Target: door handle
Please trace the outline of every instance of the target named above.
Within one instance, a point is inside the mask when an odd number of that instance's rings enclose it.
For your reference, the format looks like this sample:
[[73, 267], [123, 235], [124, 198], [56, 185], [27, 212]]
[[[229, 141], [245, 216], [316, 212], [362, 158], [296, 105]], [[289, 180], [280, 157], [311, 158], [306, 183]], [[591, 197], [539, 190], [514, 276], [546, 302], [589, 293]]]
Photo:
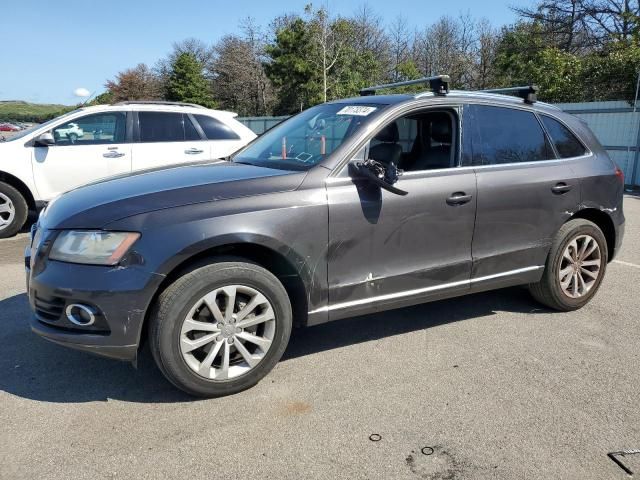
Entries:
[[202, 149], [194, 148], [189, 148], [184, 151], [185, 154], [198, 154], [203, 153], [203, 151]]
[[103, 157], [108, 158], [119, 158], [124, 156], [126, 154], [115, 151], [110, 151], [108, 152], [103, 154]]
[[464, 192], [456, 192], [446, 199], [447, 204], [452, 206], [456, 206], [465, 204], [471, 201], [473, 195], [468, 195]]
[[556, 194], [557, 195], [561, 195], [568, 192], [572, 189], [572, 185], [567, 184], [563, 182], [558, 182], [555, 186], [551, 188], [552, 193]]

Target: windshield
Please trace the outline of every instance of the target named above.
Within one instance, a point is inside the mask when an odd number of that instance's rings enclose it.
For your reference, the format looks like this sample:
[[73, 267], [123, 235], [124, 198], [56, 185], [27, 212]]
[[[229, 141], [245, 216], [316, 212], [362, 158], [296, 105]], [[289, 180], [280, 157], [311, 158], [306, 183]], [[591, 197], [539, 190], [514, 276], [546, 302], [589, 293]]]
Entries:
[[43, 127], [45, 127], [59, 120], [76, 113], [81, 110], [74, 110], [50, 120], [44, 123], [35, 125], [20, 132], [4, 140], [8, 142], [20, 139]]
[[337, 104], [322, 104], [307, 110], [268, 131], [232, 158], [234, 162], [288, 170], [307, 170], [322, 161], [337, 148], [368, 119], [374, 117], [383, 109], [384, 105], [378, 104], [356, 104], [341, 103]]

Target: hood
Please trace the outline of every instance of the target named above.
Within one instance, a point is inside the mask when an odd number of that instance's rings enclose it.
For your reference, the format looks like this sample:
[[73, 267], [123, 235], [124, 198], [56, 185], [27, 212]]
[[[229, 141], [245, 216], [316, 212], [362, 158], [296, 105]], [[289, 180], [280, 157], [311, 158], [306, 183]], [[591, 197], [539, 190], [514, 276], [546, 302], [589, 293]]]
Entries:
[[294, 190], [299, 186], [305, 175], [299, 172], [293, 172], [235, 163], [223, 162], [189, 164], [133, 173], [128, 175], [110, 178], [72, 190], [53, 200], [42, 215], [40, 221], [43, 226], [50, 229], [67, 228], [100, 228], [109, 223], [131, 216], [157, 210], [205, 202]]

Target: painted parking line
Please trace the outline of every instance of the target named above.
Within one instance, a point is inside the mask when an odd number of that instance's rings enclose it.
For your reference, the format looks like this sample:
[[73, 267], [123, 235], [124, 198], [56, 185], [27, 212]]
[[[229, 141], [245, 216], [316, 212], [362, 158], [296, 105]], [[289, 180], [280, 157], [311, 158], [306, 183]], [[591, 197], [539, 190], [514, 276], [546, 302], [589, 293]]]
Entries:
[[616, 263], [640, 269], [640, 265], [632, 263], [619, 260], [613, 260], [613, 263]]

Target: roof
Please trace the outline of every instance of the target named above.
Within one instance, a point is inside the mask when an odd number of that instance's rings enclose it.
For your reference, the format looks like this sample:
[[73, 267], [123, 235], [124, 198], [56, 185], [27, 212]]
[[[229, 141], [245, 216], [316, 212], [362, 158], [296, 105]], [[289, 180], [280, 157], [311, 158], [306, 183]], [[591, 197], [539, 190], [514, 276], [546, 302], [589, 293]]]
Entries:
[[129, 111], [133, 110], [138, 111], [148, 111], [183, 112], [187, 111], [191, 113], [198, 114], [207, 113], [234, 117], [238, 114], [230, 111], [209, 109], [198, 105], [177, 104], [158, 102], [159, 103], [149, 102], [139, 102], [132, 101], [113, 104], [82, 106], [78, 110], [90, 112], [93, 111], [101, 111], [124, 110]]
[[447, 94], [435, 94], [429, 90], [413, 94], [397, 94], [377, 95], [361, 96], [336, 100], [327, 103], [369, 104], [392, 105], [419, 99], [432, 99], [441, 101], [443, 99], [453, 99], [489, 101], [506, 105], [510, 105], [539, 107], [542, 109], [551, 109], [555, 111], [561, 110], [557, 107], [543, 102], [537, 101], [532, 105], [524, 102], [522, 98], [504, 94], [488, 93], [477, 91], [452, 90]]

